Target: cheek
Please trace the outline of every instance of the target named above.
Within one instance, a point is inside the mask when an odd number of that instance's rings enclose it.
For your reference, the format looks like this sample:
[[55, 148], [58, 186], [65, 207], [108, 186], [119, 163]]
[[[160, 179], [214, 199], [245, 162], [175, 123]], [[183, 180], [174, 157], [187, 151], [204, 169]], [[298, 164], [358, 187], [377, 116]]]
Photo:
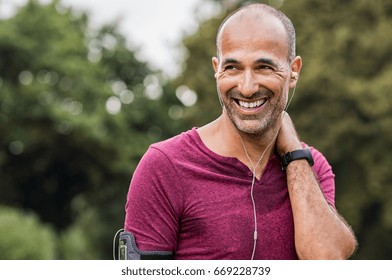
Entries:
[[236, 87], [237, 84], [234, 78], [221, 75], [217, 80], [216, 83], [217, 83], [217, 87], [221, 94], [227, 94], [227, 92]]
[[287, 98], [287, 93], [289, 89], [289, 81], [284, 80], [274, 78], [276, 79], [270, 79], [268, 83], [265, 83], [265, 86], [271, 91], [275, 94], [274, 95], [280, 98], [285, 98], [285, 95]]
[[288, 100], [288, 94], [289, 90], [286, 86], [285, 88], [282, 84], [282, 86], [278, 87], [275, 92], [275, 102], [279, 107], [283, 107], [285, 108], [287, 104]]

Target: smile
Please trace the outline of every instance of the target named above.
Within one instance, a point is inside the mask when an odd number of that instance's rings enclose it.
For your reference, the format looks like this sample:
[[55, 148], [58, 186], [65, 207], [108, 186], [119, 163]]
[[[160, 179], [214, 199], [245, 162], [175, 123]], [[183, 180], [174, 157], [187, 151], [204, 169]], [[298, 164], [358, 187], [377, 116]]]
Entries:
[[260, 107], [265, 103], [267, 99], [260, 99], [262, 100], [252, 101], [254, 102], [249, 102], [241, 100], [238, 100], [238, 104], [241, 105], [239, 106], [245, 109], [253, 109], [259, 107]]

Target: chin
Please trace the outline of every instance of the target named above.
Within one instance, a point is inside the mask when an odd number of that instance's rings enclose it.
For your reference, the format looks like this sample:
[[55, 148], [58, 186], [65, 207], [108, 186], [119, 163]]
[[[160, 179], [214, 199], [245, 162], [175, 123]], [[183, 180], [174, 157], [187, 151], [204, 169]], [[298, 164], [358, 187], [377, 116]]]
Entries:
[[243, 122], [245, 121], [238, 121], [234, 122], [234, 124], [238, 131], [239, 131], [242, 133], [243, 133], [256, 136], [264, 134], [268, 127], [265, 125], [259, 120], [255, 121], [249, 121]]

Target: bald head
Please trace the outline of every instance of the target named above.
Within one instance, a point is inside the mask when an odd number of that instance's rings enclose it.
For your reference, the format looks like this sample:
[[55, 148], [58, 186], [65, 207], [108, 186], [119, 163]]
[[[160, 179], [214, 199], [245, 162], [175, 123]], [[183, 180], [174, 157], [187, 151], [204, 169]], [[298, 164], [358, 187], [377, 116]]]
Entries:
[[[220, 57], [220, 46], [222, 33], [227, 27], [246, 21], [254, 21], [253, 27], [257, 29], [261, 25], [266, 23], [270, 24], [271, 20], [276, 21], [276, 25], [270, 25], [274, 27], [274, 29], [270, 31], [279, 36], [285, 36], [286, 38], [288, 50], [288, 61], [293, 60], [296, 55], [295, 44], [296, 37], [295, 33], [295, 29], [291, 21], [288, 17], [278, 10], [272, 7], [265, 4], [252, 4], [245, 6], [238, 9], [224, 19], [219, 28], [217, 33], [216, 44], [218, 53], [218, 57]], [[279, 24], [282, 29], [280, 31]]]

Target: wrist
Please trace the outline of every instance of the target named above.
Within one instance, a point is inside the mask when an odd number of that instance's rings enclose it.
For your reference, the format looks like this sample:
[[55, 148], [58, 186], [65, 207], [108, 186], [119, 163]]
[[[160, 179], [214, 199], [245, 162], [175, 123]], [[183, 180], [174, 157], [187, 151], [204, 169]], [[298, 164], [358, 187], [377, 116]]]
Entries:
[[307, 148], [294, 150], [290, 152], [288, 152], [282, 156], [282, 162], [281, 160], [282, 165], [282, 169], [285, 170], [290, 163], [297, 160], [301, 160], [303, 159], [307, 160], [310, 166], [314, 166], [314, 162], [311, 151], [310, 151], [309, 147], [305, 147]]

